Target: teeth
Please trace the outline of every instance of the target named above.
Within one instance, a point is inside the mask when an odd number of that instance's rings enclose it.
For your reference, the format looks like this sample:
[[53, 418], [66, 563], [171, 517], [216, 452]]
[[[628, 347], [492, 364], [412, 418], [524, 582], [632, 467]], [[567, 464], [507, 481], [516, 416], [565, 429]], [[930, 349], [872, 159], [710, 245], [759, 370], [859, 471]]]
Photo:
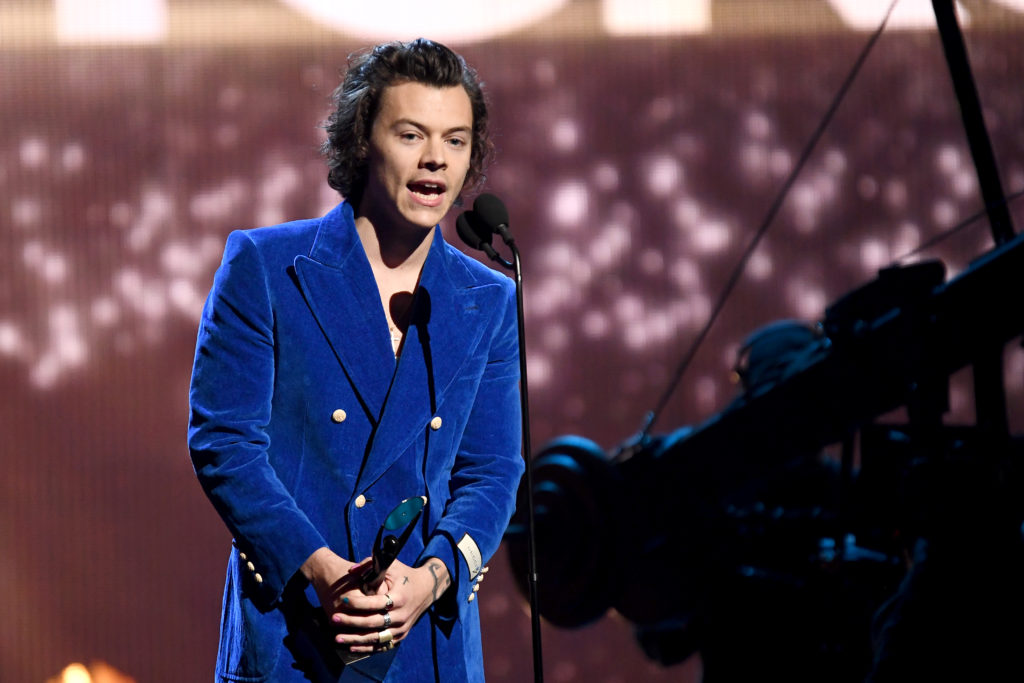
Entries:
[[410, 189], [418, 194], [438, 194], [443, 192], [441, 184], [423, 182], [410, 185]]

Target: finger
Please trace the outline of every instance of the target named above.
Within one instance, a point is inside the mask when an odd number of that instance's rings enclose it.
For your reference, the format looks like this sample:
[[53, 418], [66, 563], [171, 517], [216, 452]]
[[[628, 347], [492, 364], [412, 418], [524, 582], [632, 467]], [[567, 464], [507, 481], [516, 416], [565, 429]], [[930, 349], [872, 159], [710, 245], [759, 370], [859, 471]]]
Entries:
[[369, 614], [334, 613], [331, 617], [331, 621], [336, 627], [344, 629], [349, 632], [375, 632], [389, 628], [393, 630], [404, 625], [405, 620], [401, 614], [391, 611], [379, 610]]
[[388, 645], [361, 646], [349, 648], [350, 652], [357, 654], [375, 654], [388, 651], [397, 646], [397, 643], [393, 642]]
[[339, 611], [352, 616], [365, 616], [373, 614], [380, 614], [386, 611], [387, 598], [382, 595], [367, 596], [357, 591], [353, 591], [341, 599]]
[[351, 652], [366, 653], [376, 652], [388, 649], [402, 640], [405, 635], [404, 631], [392, 629], [386, 629], [381, 631], [358, 635], [340, 634], [335, 638], [337, 642], [348, 647]]
[[368, 595], [358, 591], [351, 591], [342, 600], [345, 611], [351, 613], [378, 613], [386, 611], [392, 611], [399, 608], [405, 604], [405, 600], [398, 592], [381, 592]]
[[385, 587], [385, 574], [376, 572], [375, 564], [372, 558], [368, 558], [350, 568], [348, 576], [358, 583], [360, 591], [366, 595], [375, 595], [386, 591], [391, 586]]
[[343, 595], [348, 592], [358, 588], [359, 584], [359, 575], [344, 574], [329, 586], [330, 595], [338, 597]]
[[364, 572], [372, 566], [372, 557], [368, 557], [355, 564], [351, 566], [348, 570], [350, 574], [360, 574]]

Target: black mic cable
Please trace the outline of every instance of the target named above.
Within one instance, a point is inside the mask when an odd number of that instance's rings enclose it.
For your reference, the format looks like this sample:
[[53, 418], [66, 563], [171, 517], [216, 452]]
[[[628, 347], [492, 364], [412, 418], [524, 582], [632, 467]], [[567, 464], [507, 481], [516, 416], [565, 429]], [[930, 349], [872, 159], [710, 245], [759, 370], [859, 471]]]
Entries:
[[898, 1], [892, 0], [879, 26], [869, 38], [809, 139], [805, 144], [795, 164], [783, 182], [768, 210], [731, 273], [713, 307], [709, 316], [677, 366], [670, 381], [653, 409], [646, 414], [639, 432], [617, 448], [614, 459], [619, 460], [628, 458], [647, 443], [656, 420], [660, 416], [700, 347], [703, 343], [745, 270], [747, 264], [782, 206], [798, 176], [804, 167], [867, 59], [875, 44], [881, 36]]

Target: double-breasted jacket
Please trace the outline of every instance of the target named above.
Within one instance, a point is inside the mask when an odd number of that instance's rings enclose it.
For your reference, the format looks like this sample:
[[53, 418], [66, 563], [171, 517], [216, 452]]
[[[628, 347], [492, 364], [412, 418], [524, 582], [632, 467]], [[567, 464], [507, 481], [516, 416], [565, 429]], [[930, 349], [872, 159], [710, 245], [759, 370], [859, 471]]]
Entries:
[[387, 680], [483, 680], [476, 595], [483, 563], [495, 552], [513, 509], [516, 489], [522, 472], [516, 308], [513, 282], [447, 245], [437, 227], [415, 294], [400, 357], [395, 358], [378, 289], [354, 225], [352, 207], [344, 202], [321, 218], [231, 233], [201, 318], [190, 393], [189, 447], [195, 471], [207, 495], [233, 535], [224, 596], [216, 680], [245, 681], [305, 680], [310, 675], [298, 652], [290, 601], [304, 597], [315, 607], [315, 591], [301, 583], [300, 565], [319, 547], [326, 546], [355, 562], [369, 555], [383, 518], [403, 499], [423, 495], [429, 499], [420, 523], [398, 559], [412, 566], [434, 556], [445, 562], [454, 583], [398, 646]]

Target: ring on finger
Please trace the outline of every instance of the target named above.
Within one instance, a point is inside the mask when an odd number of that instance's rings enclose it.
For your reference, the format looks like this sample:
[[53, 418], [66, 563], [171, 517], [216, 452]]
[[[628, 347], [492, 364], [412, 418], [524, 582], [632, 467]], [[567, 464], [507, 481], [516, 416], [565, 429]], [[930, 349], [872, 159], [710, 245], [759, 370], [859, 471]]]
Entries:
[[382, 644], [386, 644], [390, 643], [393, 639], [393, 634], [389, 629], [385, 628], [385, 629], [377, 633], [378, 638], [378, 642]]
[[384, 629], [388, 629], [392, 622], [392, 618], [390, 614], [386, 612], [383, 616], [383, 625]]
[[384, 609], [389, 610], [393, 607], [394, 603], [394, 602], [392, 598], [389, 594], [385, 594], [386, 602]]

